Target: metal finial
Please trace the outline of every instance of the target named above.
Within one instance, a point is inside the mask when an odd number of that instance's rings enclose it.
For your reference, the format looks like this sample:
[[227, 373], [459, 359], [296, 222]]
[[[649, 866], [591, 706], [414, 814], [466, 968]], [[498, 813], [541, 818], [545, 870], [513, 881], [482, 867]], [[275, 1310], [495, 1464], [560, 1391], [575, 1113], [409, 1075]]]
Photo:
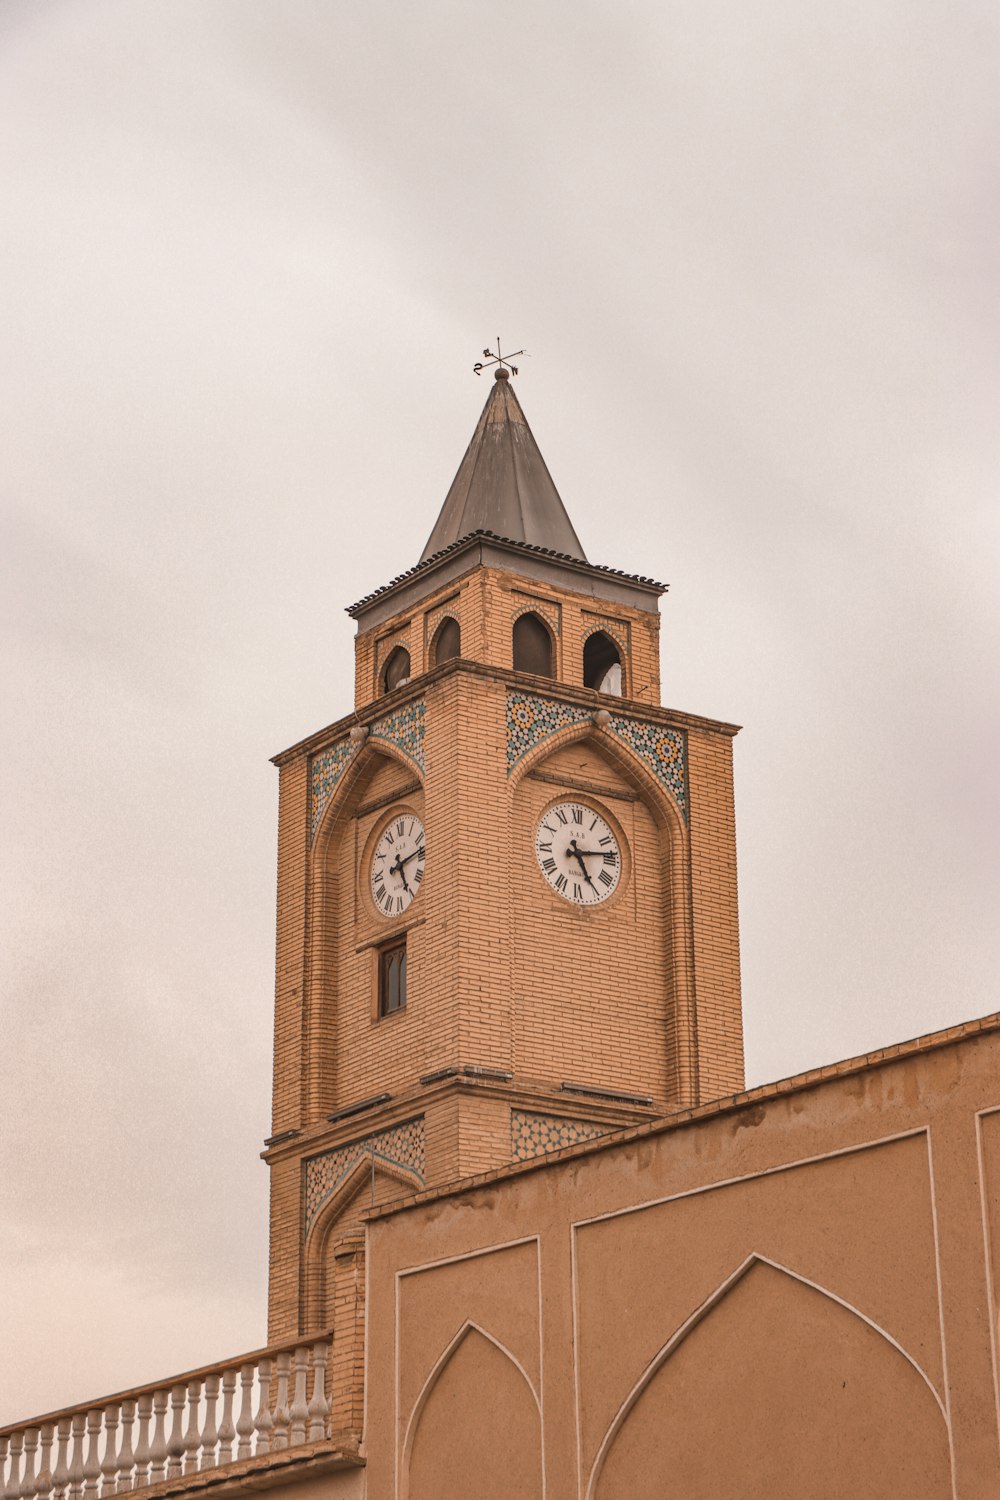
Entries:
[[499, 366], [495, 373], [495, 379], [508, 378], [507, 371], [516, 376], [519, 368], [510, 363], [510, 359], [526, 354], [526, 350], [515, 351], [513, 355], [505, 357], [501, 356], [501, 349], [500, 340], [498, 336], [496, 353], [490, 347], [483, 350], [484, 360], [473, 365], [474, 373], [480, 375], [484, 369], [494, 365]]

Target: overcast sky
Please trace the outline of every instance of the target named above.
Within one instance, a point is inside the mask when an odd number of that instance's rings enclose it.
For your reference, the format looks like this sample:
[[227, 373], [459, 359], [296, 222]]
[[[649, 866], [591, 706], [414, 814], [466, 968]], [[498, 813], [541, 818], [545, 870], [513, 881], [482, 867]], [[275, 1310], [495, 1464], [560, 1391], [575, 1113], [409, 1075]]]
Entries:
[[666, 705], [741, 723], [736, 762], [748, 1079], [762, 1082], [997, 1009], [997, 947], [998, 181], [1000, 22], [995, 0], [757, 0], [348, 3], [344, 0], [4, 0], [0, 7], [0, 376], [0, 615], [3, 625], [3, 1023], [0, 1421], [101, 1394], [259, 1346], [265, 1333], [266, 1170], [256, 1157], [269, 1127], [276, 777], [267, 757], [353, 706], [351, 602], [417, 560], [488, 392], [470, 367], [494, 336], [527, 349], [516, 391], [590, 560], [665, 579], [663, 680]]

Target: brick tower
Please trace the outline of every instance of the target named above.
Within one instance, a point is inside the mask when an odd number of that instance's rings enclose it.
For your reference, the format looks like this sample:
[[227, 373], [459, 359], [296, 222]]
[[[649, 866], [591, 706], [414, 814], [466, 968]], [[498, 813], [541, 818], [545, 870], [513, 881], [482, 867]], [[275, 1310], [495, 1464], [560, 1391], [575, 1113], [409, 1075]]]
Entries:
[[271, 1170], [270, 1339], [359, 1319], [359, 1213], [372, 1202], [495, 1167], [740, 1089], [743, 1082], [732, 770], [733, 726], [661, 708], [658, 649], [661, 584], [588, 563], [502, 366], [418, 565], [350, 608], [357, 625], [355, 711], [278, 756], [280, 795], [273, 1135], [264, 1154]]

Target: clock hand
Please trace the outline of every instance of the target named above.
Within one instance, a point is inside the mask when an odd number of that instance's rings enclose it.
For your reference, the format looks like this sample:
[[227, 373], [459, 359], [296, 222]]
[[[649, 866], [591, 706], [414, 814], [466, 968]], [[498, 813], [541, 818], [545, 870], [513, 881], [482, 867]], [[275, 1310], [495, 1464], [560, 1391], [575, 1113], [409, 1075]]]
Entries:
[[419, 856], [422, 856], [426, 853], [424, 847], [420, 847], [404, 858], [397, 859], [400, 866], [404, 865], [413, 859]]
[[588, 870], [584, 862], [583, 855], [586, 853], [592, 853], [595, 851], [582, 851], [578, 849], [575, 839], [572, 839], [568, 847], [568, 852], [574, 856], [579, 864], [585, 881], [593, 887], [593, 882]]
[[410, 888], [407, 882], [404, 867], [405, 862], [397, 855], [397, 861], [389, 868], [389, 874], [399, 874], [401, 878], [405, 890], [409, 893]]

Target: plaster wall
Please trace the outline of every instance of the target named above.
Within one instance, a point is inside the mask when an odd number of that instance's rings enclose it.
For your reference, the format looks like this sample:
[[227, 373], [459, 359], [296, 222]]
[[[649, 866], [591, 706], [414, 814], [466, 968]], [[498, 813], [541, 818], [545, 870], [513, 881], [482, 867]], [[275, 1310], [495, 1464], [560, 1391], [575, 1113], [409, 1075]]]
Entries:
[[986, 1500], [1000, 1488], [995, 1289], [1000, 1279], [1000, 1016], [967, 1028], [688, 1112], [667, 1121], [375, 1210], [368, 1216], [367, 1484], [372, 1500], [544, 1495], [547, 1500], [708, 1500], [835, 1500], [847, 1494], [891, 1500]]

